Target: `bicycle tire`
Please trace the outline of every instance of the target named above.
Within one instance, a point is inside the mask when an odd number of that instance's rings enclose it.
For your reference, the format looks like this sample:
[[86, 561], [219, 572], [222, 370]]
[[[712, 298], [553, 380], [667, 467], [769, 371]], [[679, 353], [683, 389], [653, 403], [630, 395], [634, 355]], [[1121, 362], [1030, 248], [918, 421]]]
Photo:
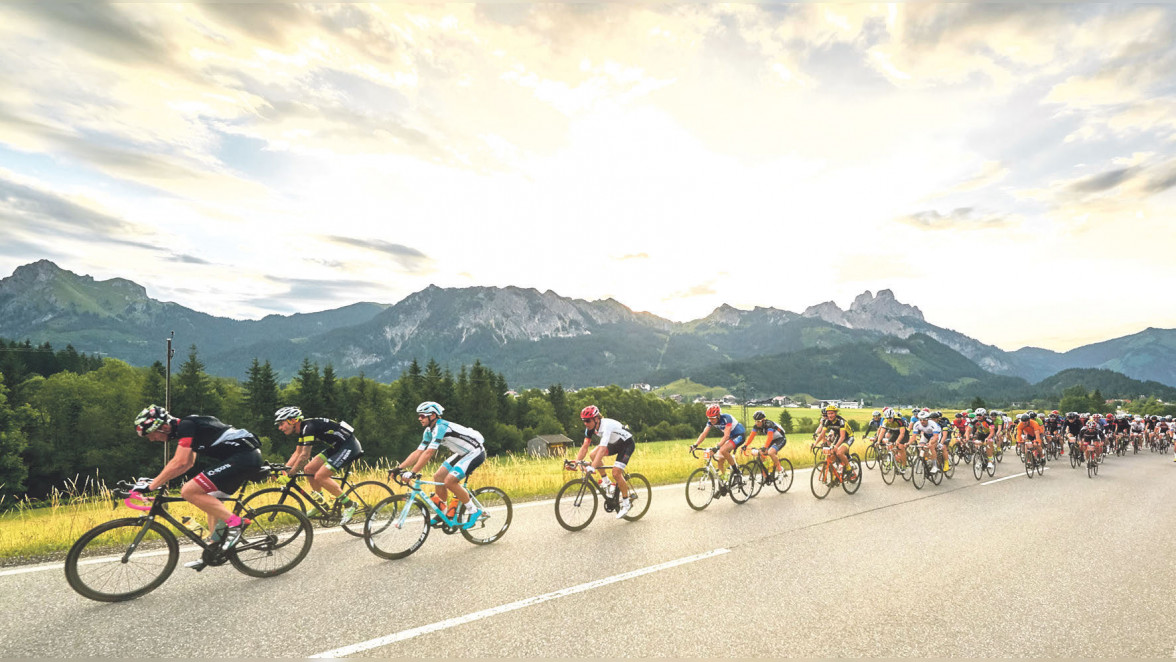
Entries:
[[1038, 476], [1043, 475], [1045, 464], [1044, 460], [1036, 462], [1036, 469]]
[[716, 490], [714, 479], [704, 467], [700, 467], [691, 472], [686, 483], [686, 499], [689, 506], [696, 511], [700, 511], [706, 508], [714, 498]]
[[762, 489], [765, 479], [766, 469], [759, 460], [754, 460], [743, 466], [751, 480], [750, 487], [750, 498], [756, 497]]
[[1004, 453], [1002, 447], [997, 446], [994, 451], [994, 460], [997, 462], [1003, 462]]
[[1073, 451], [1073, 448], [1071, 448], [1070, 459], [1071, 468], [1077, 468], [1078, 462], [1076, 455]]
[[[938, 467], [940, 470], [932, 472], [928, 469], [928, 478], [932, 483], [932, 484], [937, 486], [941, 484], [943, 480], [944, 473], [941, 468]], [[938, 462], [938, 458], [936, 458], [934, 462]]]
[[573, 532], [583, 530], [594, 519], [598, 506], [599, 497], [596, 490], [587, 478], [578, 478], [569, 481], [562, 486], [557, 494], [554, 505], [556, 519], [562, 528]]
[[980, 480], [983, 476], [985, 471], [984, 464], [981, 453], [976, 453], [972, 463], [973, 469], [973, 473], [976, 480]]
[[[473, 491], [473, 496], [483, 509], [477, 523], [471, 528], [461, 528], [460, 532], [467, 541], [477, 545], [486, 545], [497, 541], [504, 535], [509, 528], [513, 518], [513, 507], [509, 496], [502, 490], [496, 487], [486, 486]], [[460, 522], [465, 520], [464, 514], [467, 508], [464, 503], [459, 510]]]
[[824, 475], [831, 469], [823, 461], [813, 467], [810, 477], [810, 488], [814, 496], [818, 499], [823, 499], [828, 495], [832, 488]]
[[650, 506], [652, 494], [651, 484], [644, 475], [637, 473], [624, 475], [629, 486], [630, 501], [632, 505], [630, 510], [622, 519], [630, 522], [639, 520], [647, 513]]
[[272, 577], [285, 573], [299, 564], [310, 551], [313, 541], [313, 526], [305, 514], [290, 506], [274, 504], [252, 509], [255, 519], [245, 529], [239, 542], [227, 555], [230, 562], [240, 572], [253, 577]]
[[365, 520], [368, 512], [378, 503], [389, 497], [393, 496], [394, 492], [387, 484], [379, 481], [366, 481], [353, 485], [342, 493], [356, 504], [356, 512], [348, 523], [342, 525], [343, 530], [355, 537], [362, 537]]
[[241, 514], [240, 508], [242, 508], [248, 504], [253, 504], [252, 507], [258, 507], [261, 505], [269, 505], [264, 502], [274, 497], [278, 497], [272, 503], [276, 505], [286, 505], [296, 508], [306, 514], [305, 503], [297, 493], [292, 492], [288, 493], [283, 497], [278, 495], [284, 492], [284, 488], [271, 487], [255, 491], [247, 496], [239, 502], [238, 510], [234, 510], [235, 514]]
[[875, 444], [871, 443], [866, 448], [864, 455], [864, 461], [867, 468], [871, 470], [877, 465], [878, 457], [877, 449]]
[[[179, 546], [174, 534], [158, 521], [146, 522], [139, 518], [122, 518], [103, 523], [84, 533], [71, 547], [65, 560], [64, 569], [69, 586], [83, 597], [102, 602], [120, 602], [140, 597], [161, 585], [175, 569], [179, 556]], [[125, 563], [118, 558], [126, 554], [129, 546], [138, 536], [140, 541]], [[166, 554], [161, 555], [156, 548], [160, 543], [166, 547]], [[121, 579], [125, 585], [116, 590], [112, 589]], [[112, 560], [108, 563], [96, 561], [107, 556]]]
[[917, 490], [921, 490], [926, 482], [926, 466], [922, 458], [916, 458], [912, 466], [911, 477], [911, 482]]
[[[390, 560], [403, 558], [415, 552], [427, 539], [429, 532], [429, 514], [421, 503], [415, 499], [406, 505], [407, 495], [400, 494], [386, 499], [375, 506], [365, 520], [364, 537], [365, 544], [372, 553], [379, 557]], [[403, 527], [396, 526], [401, 520], [403, 511]]]
[[779, 458], [780, 468], [776, 470], [775, 475], [774, 486], [778, 493], [786, 493], [792, 485], [794, 478], [794, 471], [793, 466], [790, 460], [786, 458]]
[[1027, 456], [1024, 461], [1025, 470], [1028, 477], [1032, 480], [1034, 473], [1034, 469], [1031, 463], [1031, 461]]
[[843, 490], [848, 494], [853, 495], [860, 487], [863, 479], [864, 473], [861, 465], [861, 461], [854, 455], [849, 460], [850, 465], [856, 475], [856, 479], [851, 481], [847, 479], [842, 481]]
[[1088, 478], [1093, 478], [1095, 474], [1095, 462], [1088, 462], [1087, 464]]
[[895, 459], [891, 453], [885, 452], [878, 460], [878, 464], [881, 476], [885, 484], [890, 485], [894, 483], [898, 471], [895, 465]]
[[744, 465], [742, 466], [733, 466], [728, 475], [728, 492], [732, 500], [737, 504], [742, 504], [747, 502], [753, 496], [752, 493], [754, 489], [754, 480], [748, 467]]
[[904, 480], [909, 482], [913, 479], [913, 475], [915, 462], [915, 455], [909, 447], [906, 451], [906, 461], [900, 465], [896, 464], [896, 468], [901, 469], [900, 474]]

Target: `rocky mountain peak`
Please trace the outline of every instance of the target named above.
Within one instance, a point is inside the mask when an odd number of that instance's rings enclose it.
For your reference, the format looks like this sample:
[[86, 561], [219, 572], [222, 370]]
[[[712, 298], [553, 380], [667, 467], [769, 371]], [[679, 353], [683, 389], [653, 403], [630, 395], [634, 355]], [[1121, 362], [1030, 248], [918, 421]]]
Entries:
[[806, 308], [802, 315], [809, 318], [818, 318], [836, 325], [845, 326], [851, 326], [846, 317], [845, 313], [832, 301], [826, 301]]
[[916, 318], [920, 321], [926, 321], [920, 309], [916, 306], [903, 304], [896, 299], [892, 291], [888, 289], [883, 289], [875, 296], [868, 290], [859, 295], [855, 298], [848, 311], [851, 315], [855, 314], [892, 319], [904, 317]]

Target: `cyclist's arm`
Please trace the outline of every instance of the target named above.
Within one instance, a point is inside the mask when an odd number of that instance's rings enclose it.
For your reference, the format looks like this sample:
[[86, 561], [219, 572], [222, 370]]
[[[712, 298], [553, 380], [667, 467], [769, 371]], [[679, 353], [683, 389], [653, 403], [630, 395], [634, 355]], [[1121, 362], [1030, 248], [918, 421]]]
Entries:
[[588, 450], [592, 442], [591, 437], [585, 437], [584, 441], [576, 459], [576, 463], [582, 461]]
[[730, 435], [734, 427], [734, 423], [731, 423], [723, 428], [723, 433], [722, 438], [719, 443], [720, 446], [730, 440]]
[[710, 431], [709, 423], [703, 430], [694, 445], [696, 447], [701, 446], [708, 435]]
[[[747, 449], [751, 448], [751, 442], [756, 437], [757, 432], [753, 427], [747, 434], [745, 441], [741, 448], [742, 453], [746, 453]], [[766, 435], [767, 439], [763, 447], [766, 448], [770, 443], [771, 435]]]
[[151, 482], [149, 486], [150, 491], [158, 489], [174, 478], [183, 474], [193, 467], [195, 463], [196, 455], [194, 451], [189, 447], [185, 446], [178, 446], [173, 457], [163, 469]]
[[298, 471], [309, 459], [311, 449], [309, 445], [298, 444], [286, 465], [291, 468], [285, 474], [290, 475]]
[[436, 450], [435, 448], [418, 449], [410, 454], [397, 468], [401, 470], [408, 469], [414, 473], [420, 473], [421, 470], [435, 454]]

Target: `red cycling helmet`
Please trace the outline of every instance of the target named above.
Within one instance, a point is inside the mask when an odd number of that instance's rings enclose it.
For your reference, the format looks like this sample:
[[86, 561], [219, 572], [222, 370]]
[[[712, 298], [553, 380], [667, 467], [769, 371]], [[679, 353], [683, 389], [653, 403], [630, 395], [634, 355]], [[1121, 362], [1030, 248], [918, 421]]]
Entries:
[[589, 420], [601, 415], [600, 411], [595, 405], [590, 405], [582, 409], [580, 416], [581, 420]]
[[706, 417], [718, 417], [721, 413], [721, 409], [719, 405], [709, 405], [706, 410]]

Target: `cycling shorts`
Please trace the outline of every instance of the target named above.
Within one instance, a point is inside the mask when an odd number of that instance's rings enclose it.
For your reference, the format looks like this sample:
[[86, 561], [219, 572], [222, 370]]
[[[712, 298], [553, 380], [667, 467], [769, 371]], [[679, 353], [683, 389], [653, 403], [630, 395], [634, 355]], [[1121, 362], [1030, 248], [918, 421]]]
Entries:
[[733, 445], [733, 449], [737, 448], [743, 444], [745, 440], [744, 435], [734, 436], [729, 438], [729, 440]]
[[783, 449], [787, 442], [787, 439], [784, 437], [779, 437], [767, 447], [777, 452]]
[[607, 445], [606, 456], [616, 455], [617, 456], [613, 464], [616, 468], [625, 469], [635, 449], [635, 441], [633, 437], [627, 439], [615, 441]]
[[362, 456], [364, 453], [357, 439], [353, 435], [346, 439], [337, 443], [331, 448], [320, 453], [318, 457], [323, 458], [324, 462], [334, 471], [342, 470], [355, 460]]
[[479, 449], [463, 454], [456, 453], [452, 455], [443, 463], [442, 468], [448, 470], [449, 473], [455, 476], [460, 480], [466, 478], [472, 474], [474, 470], [482, 464], [486, 458], [486, 454], [484, 449]]
[[208, 469], [196, 476], [193, 480], [205, 493], [222, 498], [228, 498], [249, 480], [256, 478], [258, 474], [258, 470], [262, 463], [261, 450], [251, 449], [239, 452], [222, 461], [219, 465]]

